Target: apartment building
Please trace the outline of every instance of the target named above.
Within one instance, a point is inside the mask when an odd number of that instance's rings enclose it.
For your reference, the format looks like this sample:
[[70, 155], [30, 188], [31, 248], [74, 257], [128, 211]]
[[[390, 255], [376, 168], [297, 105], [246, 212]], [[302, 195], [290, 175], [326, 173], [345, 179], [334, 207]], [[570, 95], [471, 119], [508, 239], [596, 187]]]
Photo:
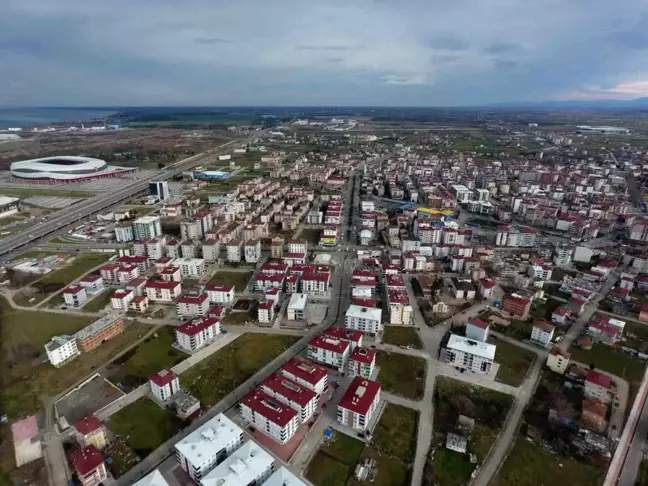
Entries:
[[156, 280], [148, 280], [145, 287], [146, 295], [151, 302], [172, 302], [181, 295], [181, 283], [179, 282]]
[[201, 486], [247, 486], [264, 485], [266, 480], [274, 473], [274, 460], [272, 456], [254, 442], [250, 440], [242, 445], [221, 463], [204, 476], [200, 483]]
[[183, 295], [176, 301], [176, 308], [178, 316], [182, 318], [201, 316], [205, 316], [209, 308], [210, 304], [208, 296], [206, 293], [202, 293], [195, 295]]
[[180, 391], [180, 386], [179, 377], [170, 369], [163, 369], [149, 378], [149, 382], [152, 396], [160, 402], [166, 402], [172, 397]]
[[96, 274], [85, 275], [79, 282], [79, 285], [85, 288], [87, 295], [97, 295], [101, 293], [105, 288], [103, 279], [100, 275]]
[[326, 369], [307, 360], [296, 358], [292, 358], [280, 368], [280, 373], [295, 382], [315, 392], [319, 397], [323, 392], [327, 384], [328, 372]]
[[247, 263], [257, 263], [261, 258], [261, 242], [257, 239], [253, 239], [244, 244], [244, 258]]
[[123, 317], [116, 313], [109, 313], [79, 331], [74, 335], [77, 341], [78, 348], [83, 352], [89, 352], [100, 345], [123, 331], [125, 327]]
[[73, 427], [75, 434], [75, 438], [78, 444], [83, 448], [93, 445], [99, 450], [106, 448], [107, 440], [105, 428], [95, 415], [91, 414], [82, 419], [75, 421]]
[[180, 268], [180, 271], [183, 278], [199, 278], [203, 276], [205, 271], [205, 260], [201, 258], [182, 258], [174, 260], [173, 266]]
[[323, 335], [319, 335], [312, 339], [307, 346], [307, 357], [311, 360], [336, 369], [341, 372], [345, 371], [347, 366], [349, 356], [351, 352], [351, 346], [348, 341]]
[[274, 373], [259, 385], [263, 391], [273, 398], [294, 409], [299, 414], [299, 418], [302, 423], [308, 421], [314, 413], [317, 407], [317, 394], [312, 390], [291, 380], [279, 373]]
[[222, 412], [189, 434], [174, 446], [176, 458], [181, 467], [196, 483], [200, 483], [204, 477], [227, 458], [244, 443], [244, 431]]
[[300, 423], [298, 412], [290, 406], [280, 402], [261, 390], [255, 389], [248, 393], [240, 400], [239, 405], [242, 418], [252, 424], [259, 430], [281, 444], [285, 444], [293, 437]]
[[87, 300], [87, 294], [85, 288], [79, 285], [74, 285], [67, 288], [63, 291], [63, 295], [66, 306], [73, 307], [81, 307]]
[[535, 344], [545, 347], [549, 346], [553, 337], [555, 329], [555, 326], [545, 322], [539, 321], [535, 321], [533, 324], [531, 337], [530, 341]]
[[135, 240], [150, 240], [162, 235], [160, 216], [144, 216], [133, 221], [133, 231]]
[[128, 310], [130, 303], [135, 298], [135, 294], [132, 290], [122, 289], [118, 289], [112, 294], [111, 299], [111, 305], [113, 309], [125, 312]]
[[396, 290], [389, 290], [387, 293], [387, 297], [389, 312], [389, 323], [399, 325], [408, 325], [412, 324], [412, 308], [409, 301], [409, 297], [406, 291]]
[[339, 402], [337, 410], [337, 416], [338, 422], [342, 425], [353, 429], [362, 431], [366, 430], [378, 406], [380, 398], [381, 385], [374, 381], [368, 380], [359, 376], [356, 376]]
[[46, 354], [49, 361], [53, 366], [57, 368], [78, 356], [80, 352], [78, 349], [76, 339], [74, 336], [66, 335], [59, 335], [51, 338], [49, 342], [45, 346]]
[[376, 349], [356, 347], [349, 357], [349, 367], [348, 371], [351, 376], [359, 376], [366, 379], [371, 379], [375, 367]]
[[119, 264], [107, 264], [100, 268], [100, 274], [103, 280], [108, 283], [113, 284], [118, 284], [118, 279], [117, 274], [120, 268]]
[[446, 349], [446, 363], [461, 369], [466, 369], [477, 373], [484, 374], [489, 374], [494, 361], [496, 346], [491, 344], [470, 339], [455, 334], [451, 334]]
[[195, 318], [183, 324], [175, 329], [175, 334], [177, 345], [188, 352], [193, 352], [203, 347], [221, 333], [221, 327], [219, 318], [207, 317]]
[[301, 287], [302, 293], [315, 296], [328, 296], [330, 292], [329, 286], [330, 284], [330, 273], [323, 273], [325, 272], [315, 273], [305, 272], [301, 278]]
[[104, 455], [92, 444], [82, 449], [78, 449], [71, 452], [70, 456], [72, 467], [76, 472], [78, 479], [82, 486], [94, 486], [99, 485], [108, 478], [108, 473], [106, 468]]
[[347, 329], [358, 331], [369, 334], [374, 335], [382, 331], [384, 327], [382, 321], [382, 309], [365, 307], [356, 305], [350, 305], [345, 314], [345, 325]]
[[220, 284], [208, 284], [206, 287], [206, 291], [210, 302], [213, 303], [222, 304], [226, 306], [230, 305], [234, 301], [235, 291], [234, 285]]
[[161, 279], [165, 281], [180, 282], [182, 281], [182, 275], [179, 267], [175, 266], [169, 266], [158, 272]]
[[260, 302], [258, 308], [258, 318], [259, 322], [265, 324], [269, 324], [273, 322], [275, 316], [275, 312], [274, 307], [275, 303], [271, 300], [265, 300], [267, 301]]
[[530, 299], [522, 297], [516, 294], [508, 294], [503, 297], [502, 303], [502, 310], [512, 315], [522, 317], [520, 318], [526, 319], [528, 316], [530, 311], [531, 301]]

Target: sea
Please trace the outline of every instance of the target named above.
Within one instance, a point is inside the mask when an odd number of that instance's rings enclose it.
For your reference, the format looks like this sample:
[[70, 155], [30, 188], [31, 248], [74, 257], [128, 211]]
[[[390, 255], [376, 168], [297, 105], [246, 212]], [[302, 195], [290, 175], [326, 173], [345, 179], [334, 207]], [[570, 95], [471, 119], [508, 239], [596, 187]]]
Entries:
[[82, 122], [115, 114], [116, 110], [93, 108], [6, 108], [0, 107], [0, 130], [10, 128], [17, 127], [21, 128], [39, 126], [63, 122]]

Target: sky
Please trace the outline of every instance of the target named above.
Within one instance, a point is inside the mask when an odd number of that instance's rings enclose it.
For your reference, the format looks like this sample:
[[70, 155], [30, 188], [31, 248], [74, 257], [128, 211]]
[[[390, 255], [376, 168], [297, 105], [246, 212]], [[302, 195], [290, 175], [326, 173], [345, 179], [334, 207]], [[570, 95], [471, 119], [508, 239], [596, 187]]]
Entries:
[[182, 105], [223, 106], [249, 105], [282, 106], [465, 106], [514, 101], [626, 99], [648, 96], [648, 3], [644, 0], [543, 0], [536, 2], [525, 0], [155, 0], [0, 0], [0, 106], [159, 106]]

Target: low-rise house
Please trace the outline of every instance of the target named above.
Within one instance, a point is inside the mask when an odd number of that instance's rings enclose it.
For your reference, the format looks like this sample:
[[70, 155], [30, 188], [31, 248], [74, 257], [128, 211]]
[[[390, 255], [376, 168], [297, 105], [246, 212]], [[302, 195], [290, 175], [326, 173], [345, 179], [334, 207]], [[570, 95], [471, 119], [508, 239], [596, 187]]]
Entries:
[[105, 428], [95, 415], [92, 414], [82, 419], [75, 421], [73, 425], [76, 439], [81, 448], [84, 448], [93, 445], [99, 450], [104, 449], [107, 444], [107, 438]]
[[559, 325], [565, 325], [567, 322], [567, 318], [569, 315], [569, 309], [564, 305], [562, 305], [553, 310], [551, 319], [554, 324]]
[[611, 387], [612, 383], [610, 376], [595, 370], [589, 370], [585, 378], [584, 385], [584, 393], [585, 397], [590, 399], [599, 400], [605, 403], [610, 403], [612, 399]]

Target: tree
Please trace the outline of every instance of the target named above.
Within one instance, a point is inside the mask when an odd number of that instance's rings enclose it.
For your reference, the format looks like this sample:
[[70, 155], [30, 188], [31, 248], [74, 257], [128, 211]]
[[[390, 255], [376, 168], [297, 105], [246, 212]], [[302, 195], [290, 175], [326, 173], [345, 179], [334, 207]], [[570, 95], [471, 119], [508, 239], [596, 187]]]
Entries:
[[165, 166], [165, 164], [161, 162], [160, 161], [157, 165], [158, 169], [163, 169]]

